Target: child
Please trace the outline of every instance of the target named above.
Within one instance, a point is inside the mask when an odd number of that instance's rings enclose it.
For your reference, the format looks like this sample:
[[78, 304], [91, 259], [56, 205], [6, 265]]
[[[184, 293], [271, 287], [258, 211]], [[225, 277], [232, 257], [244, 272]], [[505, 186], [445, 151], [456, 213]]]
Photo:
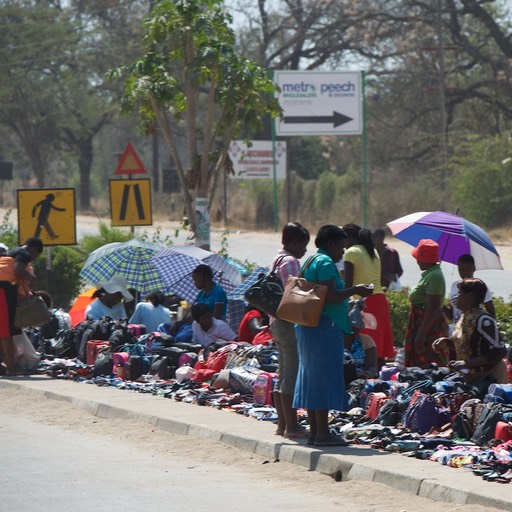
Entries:
[[[376, 378], [378, 370], [377, 365], [377, 348], [375, 342], [369, 335], [360, 333], [361, 328], [376, 329], [377, 325], [376, 319], [372, 314], [361, 311], [362, 322], [351, 317], [352, 334], [344, 336], [345, 349], [354, 361], [356, 368], [356, 378]], [[351, 307], [358, 307], [356, 303], [363, 303], [359, 308], [364, 307], [364, 301], [351, 301]]]
[[200, 344], [205, 348], [209, 347], [213, 343], [218, 340], [229, 341], [233, 341], [237, 340], [237, 336], [227, 323], [222, 320], [216, 319], [207, 305], [202, 303], [195, 303], [191, 309], [191, 315], [194, 320], [192, 327], [193, 336], [192, 341]]
[[[458, 285], [465, 279], [472, 279], [476, 269], [474, 259], [470, 254], [462, 254], [458, 260], [458, 271], [461, 279], [456, 281], [451, 285], [450, 296], [450, 304], [443, 308], [444, 313], [451, 322], [450, 329], [450, 334], [452, 333], [457, 323], [461, 316], [462, 312], [458, 307], [457, 309], [456, 301], [459, 291]], [[488, 314], [494, 318], [495, 318], [495, 310], [491, 294], [488, 288], [483, 303]]]

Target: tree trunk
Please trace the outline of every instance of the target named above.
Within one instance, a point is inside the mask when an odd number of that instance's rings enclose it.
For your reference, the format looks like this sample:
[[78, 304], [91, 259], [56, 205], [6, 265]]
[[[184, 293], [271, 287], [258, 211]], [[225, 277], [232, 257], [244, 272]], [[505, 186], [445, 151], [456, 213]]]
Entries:
[[86, 211], [91, 209], [90, 194], [90, 175], [92, 166], [93, 154], [92, 139], [85, 140], [78, 146], [79, 152], [79, 157], [78, 161], [80, 177], [79, 202], [81, 212], [82, 211]]

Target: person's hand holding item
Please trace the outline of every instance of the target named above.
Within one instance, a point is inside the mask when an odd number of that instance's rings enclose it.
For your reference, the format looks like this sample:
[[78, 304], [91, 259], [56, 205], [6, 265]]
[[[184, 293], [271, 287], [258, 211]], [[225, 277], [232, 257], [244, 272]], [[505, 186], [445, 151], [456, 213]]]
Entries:
[[363, 297], [367, 297], [373, 294], [374, 288], [373, 284], [367, 285], [363, 284], [359, 284], [359, 285], [354, 286], [354, 294]]
[[448, 364], [448, 368], [454, 371], [460, 371], [466, 368], [466, 362], [462, 360], [458, 360], [456, 361], [450, 361]]

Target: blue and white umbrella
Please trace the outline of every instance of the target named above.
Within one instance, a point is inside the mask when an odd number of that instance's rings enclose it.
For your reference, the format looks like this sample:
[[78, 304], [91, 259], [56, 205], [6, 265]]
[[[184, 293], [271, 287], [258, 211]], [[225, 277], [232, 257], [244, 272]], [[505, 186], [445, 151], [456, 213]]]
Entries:
[[241, 321], [245, 313], [245, 310], [248, 304], [245, 300], [244, 295], [247, 289], [258, 281], [261, 275], [267, 273], [268, 269], [261, 267], [257, 267], [240, 285], [228, 294], [228, 310], [227, 310], [230, 326], [237, 332]]
[[139, 294], [143, 296], [153, 291], [163, 291], [164, 284], [157, 271], [150, 262], [151, 258], [166, 246], [158, 242], [148, 242], [137, 239], [133, 239], [126, 242], [116, 242], [107, 244], [93, 251], [89, 256], [80, 272], [81, 279], [92, 285], [102, 281], [108, 281], [115, 275], [125, 276], [129, 286], [137, 290]]
[[164, 284], [165, 293], [172, 293], [192, 304], [196, 300], [199, 290], [195, 287], [192, 277], [193, 270], [200, 264], [206, 264], [212, 268], [214, 275], [213, 279], [223, 287], [227, 294], [236, 288], [241, 282], [240, 271], [218, 254], [194, 246], [183, 245], [163, 248], [151, 259], [151, 263], [157, 271]]

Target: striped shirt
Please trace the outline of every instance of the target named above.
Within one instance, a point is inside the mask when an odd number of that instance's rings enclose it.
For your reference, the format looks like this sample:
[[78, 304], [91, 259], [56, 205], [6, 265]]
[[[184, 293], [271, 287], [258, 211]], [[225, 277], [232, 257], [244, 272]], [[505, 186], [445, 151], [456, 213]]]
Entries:
[[295, 277], [299, 275], [300, 269], [300, 263], [298, 259], [286, 250], [282, 249], [277, 254], [271, 264], [269, 269], [273, 269], [275, 265], [279, 258], [283, 257], [276, 269], [276, 273], [283, 285], [283, 287], [285, 286], [287, 281], [290, 276]]

